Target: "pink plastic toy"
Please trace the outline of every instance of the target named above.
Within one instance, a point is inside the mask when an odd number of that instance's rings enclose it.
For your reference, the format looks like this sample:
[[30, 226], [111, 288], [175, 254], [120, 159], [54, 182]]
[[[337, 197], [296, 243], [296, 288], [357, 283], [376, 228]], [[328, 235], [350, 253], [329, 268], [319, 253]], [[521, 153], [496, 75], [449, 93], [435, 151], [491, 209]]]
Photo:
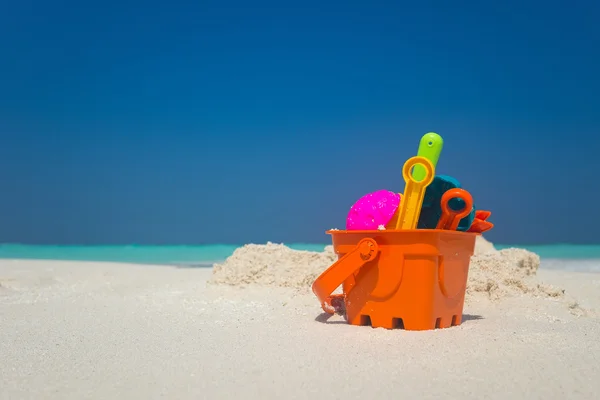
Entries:
[[385, 226], [391, 220], [399, 206], [401, 198], [400, 194], [385, 190], [379, 190], [368, 194], [359, 199], [351, 208], [347, 217], [346, 230], [376, 230], [381, 226]]

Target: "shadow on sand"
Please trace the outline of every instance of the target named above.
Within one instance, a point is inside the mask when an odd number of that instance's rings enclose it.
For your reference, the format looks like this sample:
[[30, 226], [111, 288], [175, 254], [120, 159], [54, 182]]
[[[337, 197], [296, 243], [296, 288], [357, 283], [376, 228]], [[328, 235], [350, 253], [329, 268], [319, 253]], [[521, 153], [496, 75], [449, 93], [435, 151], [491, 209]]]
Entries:
[[[327, 324], [347, 324], [346, 320], [342, 321], [338, 320], [333, 321], [329, 321], [332, 315], [327, 313], [320, 313], [315, 319], [316, 322]], [[472, 321], [484, 319], [481, 315], [463, 314], [462, 319], [461, 325]]]

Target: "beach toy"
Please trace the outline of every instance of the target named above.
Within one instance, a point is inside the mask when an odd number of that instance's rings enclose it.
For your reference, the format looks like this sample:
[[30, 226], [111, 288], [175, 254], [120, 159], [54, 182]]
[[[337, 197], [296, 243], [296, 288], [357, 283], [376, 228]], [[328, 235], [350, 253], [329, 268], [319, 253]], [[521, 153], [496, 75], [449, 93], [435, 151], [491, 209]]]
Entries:
[[[463, 189], [455, 188], [445, 192], [441, 199], [441, 206], [442, 214], [435, 229], [450, 230], [457, 230], [460, 221], [469, 214], [470, 214], [473, 208], [473, 203], [471, 195]], [[464, 205], [462, 210], [456, 210], [451, 208], [449, 204], [452, 199], [457, 199], [457, 198], [463, 201]]]
[[[432, 163], [427, 158], [416, 156], [406, 161], [403, 168], [403, 176], [406, 183], [402, 201], [399, 207], [398, 214], [396, 222], [395, 229], [416, 229], [426, 188], [432, 181], [434, 176], [434, 168]], [[415, 166], [423, 166], [425, 172], [424, 179], [417, 181], [410, 172]]]
[[[436, 168], [443, 146], [443, 140], [441, 136], [433, 132], [431, 132], [424, 135], [420, 141], [417, 156], [427, 158], [432, 164], [434, 169]], [[416, 181], [422, 181], [426, 175], [425, 168], [418, 164], [414, 169], [412, 175]]]
[[346, 229], [351, 230], [372, 230], [377, 229], [380, 225], [385, 226], [393, 217], [400, 203], [401, 195], [387, 190], [381, 190], [368, 194], [362, 197], [351, 207], [346, 220]]
[[[417, 230], [383, 230], [367, 231], [335, 230], [327, 231], [332, 237], [333, 249], [339, 258], [313, 282], [312, 289], [324, 312], [332, 315], [337, 309], [344, 308], [347, 322], [352, 325], [367, 325], [389, 329], [398, 328], [409, 330], [426, 330], [461, 325], [465, 293], [470, 259], [474, 252], [476, 233], [433, 229]], [[331, 295], [342, 284], [342, 294]]]
[[[373, 209], [374, 200], [362, 199], [355, 205], [357, 222], [349, 221], [348, 225], [365, 226], [373, 229], [326, 231], [332, 238], [333, 249], [338, 259], [313, 282], [312, 289], [324, 312], [331, 314], [344, 309], [347, 322], [353, 325], [367, 325], [389, 329], [426, 330], [461, 325], [470, 260], [475, 248], [475, 240], [479, 231], [493, 227], [487, 220], [489, 211], [474, 212], [472, 196], [452, 177], [435, 176], [435, 164], [440, 154], [442, 142], [427, 143], [427, 150], [423, 146], [423, 137], [418, 156], [408, 159], [403, 167], [403, 177], [406, 183], [405, 190], [394, 217], [387, 223], [388, 230], [375, 229], [376, 218], [387, 219], [395, 203], [391, 200], [385, 204], [385, 216], [377, 216]], [[415, 229], [422, 219], [426, 220], [428, 229]], [[332, 294], [341, 284], [342, 294]], [[467, 219], [465, 231], [460, 231], [460, 226]], [[428, 186], [435, 182], [436, 177], [438, 182], [429, 191]], [[417, 173], [417, 167], [423, 170]]]
[[[443, 175], [436, 175], [431, 183], [426, 190], [417, 228], [420, 229], [435, 229], [442, 215], [441, 202], [442, 196], [449, 190], [457, 188], [461, 188], [460, 182], [451, 176]], [[467, 215], [460, 220], [457, 230], [463, 231], [467, 231], [472, 224], [474, 220], [476, 212], [474, 206]], [[449, 205], [453, 210], [462, 210], [464, 207], [464, 201], [459, 197], [450, 200]]]
[[491, 211], [477, 210], [475, 213], [475, 218], [468, 230], [468, 232], [482, 233], [491, 229], [495, 226], [486, 219], [491, 215]]

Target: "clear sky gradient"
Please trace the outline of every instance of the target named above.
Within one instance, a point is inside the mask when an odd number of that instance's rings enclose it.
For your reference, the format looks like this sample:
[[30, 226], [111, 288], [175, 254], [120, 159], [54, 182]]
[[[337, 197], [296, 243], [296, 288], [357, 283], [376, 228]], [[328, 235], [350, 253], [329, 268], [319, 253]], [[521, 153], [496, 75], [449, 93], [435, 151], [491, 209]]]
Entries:
[[487, 236], [498, 243], [600, 243], [600, 182], [598, 175], [600, 164], [600, 1], [303, 1], [299, 2], [222, 0], [178, 1], [61, 1], [24, 0], [0, 3], [0, 242], [71, 244], [178, 244], [266, 242], [327, 242], [326, 228], [343, 228], [348, 208], [362, 195], [378, 189], [404, 190], [401, 169], [405, 160], [416, 154], [419, 139], [425, 132], [436, 131], [446, 139], [437, 172], [454, 176], [472, 193], [478, 208], [491, 210], [495, 228]]

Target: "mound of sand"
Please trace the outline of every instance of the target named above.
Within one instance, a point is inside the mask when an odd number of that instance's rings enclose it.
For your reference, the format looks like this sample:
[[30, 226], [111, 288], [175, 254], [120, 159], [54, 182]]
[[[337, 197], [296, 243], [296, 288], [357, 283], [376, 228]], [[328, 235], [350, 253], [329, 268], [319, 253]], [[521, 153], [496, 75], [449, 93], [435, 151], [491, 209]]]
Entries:
[[499, 252], [495, 248], [493, 244], [485, 239], [483, 236], [477, 236], [476, 239], [476, 243], [475, 248], [474, 255], [479, 255], [489, 253], [495, 253]]
[[[338, 259], [331, 246], [327, 246], [323, 252], [314, 252], [293, 250], [282, 244], [269, 243], [265, 245], [249, 244], [239, 248], [226, 260], [221, 264], [214, 264], [213, 275], [209, 283], [239, 286], [254, 284], [309, 289], [316, 277]], [[540, 256], [527, 250], [514, 248], [497, 251], [493, 245], [482, 237], [478, 237], [474, 254], [471, 260], [466, 298], [466, 302], [483, 300], [498, 301], [508, 296], [523, 295], [552, 298], [564, 298], [564, 290], [540, 283], [535, 276], [540, 264]], [[578, 309], [573, 304], [572, 309]]]
[[235, 250], [233, 254], [222, 264], [214, 264], [211, 283], [227, 284], [236, 286], [252, 284], [299, 288], [310, 288], [314, 280], [327, 268], [336, 261], [337, 257], [333, 251], [332, 246], [327, 246], [323, 252], [300, 251], [291, 249], [285, 245], [268, 242], [266, 245], [248, 244]]

